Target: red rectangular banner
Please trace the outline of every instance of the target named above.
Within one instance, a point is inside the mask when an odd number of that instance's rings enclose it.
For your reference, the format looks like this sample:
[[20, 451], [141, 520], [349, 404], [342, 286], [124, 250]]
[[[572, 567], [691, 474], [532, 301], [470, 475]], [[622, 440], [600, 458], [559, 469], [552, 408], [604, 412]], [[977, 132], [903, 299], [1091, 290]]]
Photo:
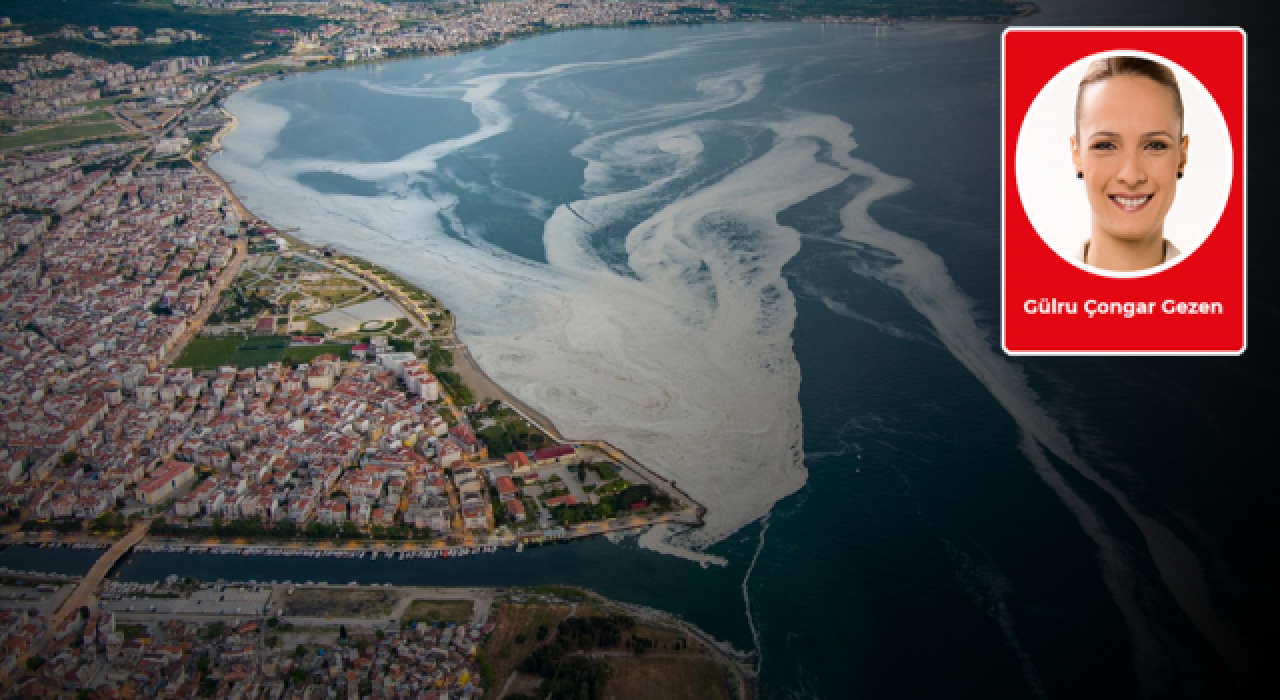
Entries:
[[1096, 354], [1239, 355], [1246, 347], [1245, 116], [1245, 36], [1242, 30], [1219, 28], [1187, 29], [1008, 28], [1003, 35], [1002, 55], [1002, 344], [1011, 355]]

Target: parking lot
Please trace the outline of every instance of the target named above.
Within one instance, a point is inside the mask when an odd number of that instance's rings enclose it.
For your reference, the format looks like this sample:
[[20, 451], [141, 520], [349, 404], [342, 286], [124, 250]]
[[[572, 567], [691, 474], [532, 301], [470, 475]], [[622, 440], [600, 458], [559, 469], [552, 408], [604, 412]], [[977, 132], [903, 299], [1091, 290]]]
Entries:
[[13, 609], [37, 609], [41, 615], [48, 616], [52, 615], [76, 587], [71, 583], [51, 584], [58, 587], [55, 592], [43, 592], [32, 586], [0, 586], [0, 608]]
[[188, 598], [149, 597], [145, 595], [129, 596], [122, 600], [105, 602], [105, 609], [123, 613], [132, 612], [185, 615], [220, 615], [261, 614], [271, 597], [271, 589], [266, 586], [232, 586], [228, 585], [197, 590]]

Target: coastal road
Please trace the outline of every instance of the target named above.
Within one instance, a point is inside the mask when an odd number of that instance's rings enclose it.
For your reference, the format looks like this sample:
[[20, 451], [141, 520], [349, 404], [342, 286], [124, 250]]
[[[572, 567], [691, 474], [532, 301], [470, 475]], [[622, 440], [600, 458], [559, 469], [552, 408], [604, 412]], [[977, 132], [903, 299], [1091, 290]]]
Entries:
[[233, 191], [221, 176], [210, 168], [202, 161], [192, 163], [221, 186], [233, 206], [236, 210], [241, 221], [251, 221], [255, 219], [251, 212], [246, 208]]
[[[220, 302], [222, 292], [229, 288], [236, 278], [248, 257], [247, 242], [239, 239], [234, 242], [235, 254], [214, 284], [201, 307], [193, 317], [189, 318], [187, 327], [177, 342], [172, 345], [161, 361], [161, 366], [169, 366], [177, 359], [190, 341], [202, 330], [208, 319]], [[217, 174], [202, 163], [194, 163], [195, 167], [220, 185], [239, 213], [242, 209], [234, 195]]]

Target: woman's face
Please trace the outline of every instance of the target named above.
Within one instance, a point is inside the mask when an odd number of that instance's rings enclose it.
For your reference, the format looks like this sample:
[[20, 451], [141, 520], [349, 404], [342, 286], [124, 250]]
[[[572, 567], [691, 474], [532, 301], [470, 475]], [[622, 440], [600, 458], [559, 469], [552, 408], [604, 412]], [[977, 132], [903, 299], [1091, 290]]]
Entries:
[[1078, 172], [1082, 172], [1096, 230], [1124, 240], [1137, 240], [1149, 237], [1162, 237], [1164, 220], [1173, 202], [1179, 171], [1185, 166], [1188, 138], [1182, 135], [1171, 89], [1143, 76], [1121, 75], [1085, 87], [1081, 95], [1077, 135], [1072, 138], [1073, 158]]

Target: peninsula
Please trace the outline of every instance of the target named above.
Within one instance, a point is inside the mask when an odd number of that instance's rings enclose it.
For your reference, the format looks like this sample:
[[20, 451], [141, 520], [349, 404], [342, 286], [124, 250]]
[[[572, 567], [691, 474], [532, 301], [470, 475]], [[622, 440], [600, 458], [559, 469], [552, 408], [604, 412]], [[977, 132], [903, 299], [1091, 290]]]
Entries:
[[[3, 668], [14, 694], [25, 698], [77, 687], [83, 697], [319, 698], [337, 689], [340, 697], [411, 698], [523, 698], [555, 696], [594, 700], [604, 698], [748, 699], [756, 696], [750, 659], [705, 635], [700, 629], [659, 611], [612, 601], [584, 589], [560, 586], [529, 588], [451, 588], [280, 581], [198, 581], [171, 576], [152, 583], [105, 582], [97, 587], [97, 605], [82, 607], [42, 635], [62, 644], [42, 655], [7, 656]], [[0, 627], [9, 641], [40, 637], [38, 613], [53, 609], [80, 591], [64, 580], [0, 573]]]
[[[275, 583], [260, 607], [218, 608], [225, 620], [160, 624], [159, 618], [190, 613], [176, 603], [129, 610], [136, 593], [104, 579], [123, 555], [151, 550], [291, 557], [395, 558], [456, 557], [670, 524], [698, 526], [706, 511], [687, 494], [607, 442], [561, 435], [549, 420], [486, 377], [455, 333], [455, 318], [439, 300], [365, 260], [306, 243], [246, 210], [205, 161], [236, 122], [220, 105], [234, 91], [273, 75], [386, 58], [454, 52], [539, 32], [590, 26], [630, 26], [767, 18], [770, 12], [719, 4], [551, 2], [432, 6], [406, 3], [185, 0], [159, 21], [145, 7], [120, 7], [126, 19], [48, 22], [40, 17], [0, 17], [0, 181], [0, 455], [0, 503], [8, 546], [100, 549], [103, 555], [74, 588], [39, 572], [13, 572], [17, 605], [4, 614], [5, 681], [84, 684], [122, 659], [218, 694], [252, 678], [278, 689], [324, 687], [326, 676], [361, 695], [384, 651], [440, 642], [445, 633], [380, 627], [354, 655], [341, 640], [293, 644], [294, 665], [263, 650], [282, 617], [268, 607], [288, 583]], [[477, 649], [447, 649], [419, 670], [459, 693], [484, 669]], [[561, 653], [521, 646], [528, 672], [541, 673], [573, 650], [589, 676], [593, 657], [571, 622]], [[144, 596], [202, 606], [220, 585], [169, 581]], [[903, 28], [905, 18], [881, 14], [814, 17]], [[193, 657], [139, 639], [210, 642]], [[632, 629], [614, 613], [587, 617], [592, 630]], [[962, 19], [999, 20], [1034, 6], [991, 3], [1003, 9]], [[500, 631], [468, 616], [467, 642]], [[133, 639], [113, 629], [119, 615], [159, 615], [128, 623]], [[632, 634], [631, 648], [647, 649], [648, 634]], [[684, 651], [687, 637], [663, 641]]]

